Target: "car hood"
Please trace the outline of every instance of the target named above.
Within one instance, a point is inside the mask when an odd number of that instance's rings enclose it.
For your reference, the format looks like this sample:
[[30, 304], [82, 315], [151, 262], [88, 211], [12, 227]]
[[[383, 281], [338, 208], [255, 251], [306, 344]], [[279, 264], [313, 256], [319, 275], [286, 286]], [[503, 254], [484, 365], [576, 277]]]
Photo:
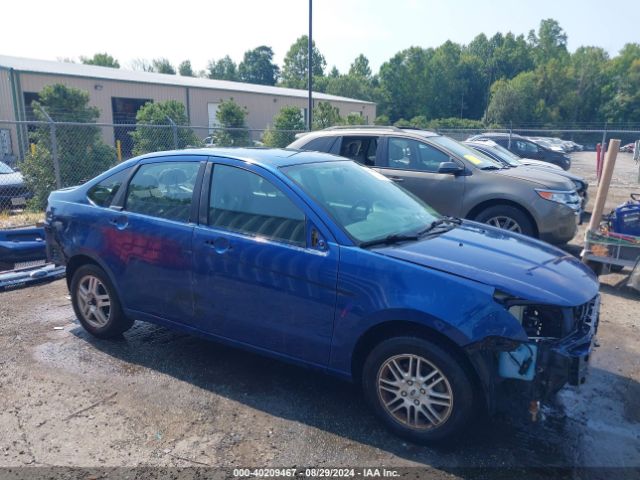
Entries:
[[539, 241], [474, 222], [465, 221], [462, 225], [438, 236], [428, 237], [420, 241], [379, 248], [376, 252], [383, 255], [452, 274], [489, 285], [508, 294], [527, 300], [566, 307], [581, 305], [592, 299], [598, 293], [599, 283], [591, 270], [566, 252]]
[[518, 160], [525, 165], [530, 166], [538, 166], [547, 168], [553, 170], [563, 171], [561, 167], [557, 165], [547, 162], [540, 160], [531, 159], [527, 158], [522, 158]]
[[587, 186], [588, 184], [584, 178], [580, 176], [567, 171], [562, 170], [560, 167], [554, 165], [547, 162], [540, 161], [527, 159], [523, 159], [522, 162], [526, 166], [533, 169], [562, 176], [573, 181], [577, 181], [582, 183]]
[[537, 184], [537, 186], [551, 189], [567, 191], [576, 189], [575, 188], [574, 184], [566, 178], [553, 172], [541, 170], [540, 168], [524, 166], [516, 166], [518, 167], [509, 168], [495, 171], [497, 174], [510, 177], [528, 181]]
[[11, 186], [22, 185], [24, 181], [22, 174], [18, 172], [14, 172], [12, 173], [0, 174], [0, 186], [4, 186], [11, 185]]

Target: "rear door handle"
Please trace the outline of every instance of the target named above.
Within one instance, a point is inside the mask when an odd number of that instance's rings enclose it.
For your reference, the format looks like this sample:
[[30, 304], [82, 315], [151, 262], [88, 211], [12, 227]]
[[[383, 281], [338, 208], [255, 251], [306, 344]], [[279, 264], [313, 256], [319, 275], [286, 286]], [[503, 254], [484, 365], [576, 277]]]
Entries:
[[122, 215], [121, 216], [115, 217], [110, 219], [109, 222], [110, 223], [120, 230], [124, 230], [128, 225], [128, 219], [126, 216]]
[[393, 176], [389, 177], [391, 180], [397, 183], [400, 183], [404, 181], [404, 178], [397, 176]]
[[217, 237], [212, 239], [207, 239], [204, 243], [208, 246], [214, 249], [216, 253], [220, 254], [224, 254], [228, 251], [232, 250], [232, 246], [228, 239], [224, 237]]

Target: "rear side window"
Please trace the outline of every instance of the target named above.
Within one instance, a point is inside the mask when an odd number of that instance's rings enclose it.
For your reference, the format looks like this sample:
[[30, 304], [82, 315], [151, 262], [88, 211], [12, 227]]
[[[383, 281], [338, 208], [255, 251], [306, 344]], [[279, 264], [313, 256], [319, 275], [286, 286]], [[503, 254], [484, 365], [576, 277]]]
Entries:
[[130, 169], [128, 168], [114, 174], [90, 188], [87, 195], [90, 201], [94, 204], [101, 207], [109, 207], [119, 190], [130, 174]]
[[194, 187], [198, 171], [200, 166], [198, 162], [164, 162], [160, 163], [142, 165], [136, 173], [130, 183], [127, 195], [126, 210], [132, 212], [175, 221], [188, 222], [191, 208]]
[[336, 139], [335, 137], [319, 137], [312, 140], [305, 144], [300, 147], [301, 150], [314, 151], [329, 153]]
[[213, 171], [208, 220], [208, 225], [253, 236], [267, 238], [286, 243], [302, 246], [306, 245], [305, 226], [305, 215], [282, 191], [270, 182], [257, 174], [239, 168], [216, 164]]
[[378, 137], [350, 137], [344, 136], [342, 140], [340, 151], [341, 156], [352, 159], [361, 164], [369, 166], [375, 165], [376, 156], [378, 141]]

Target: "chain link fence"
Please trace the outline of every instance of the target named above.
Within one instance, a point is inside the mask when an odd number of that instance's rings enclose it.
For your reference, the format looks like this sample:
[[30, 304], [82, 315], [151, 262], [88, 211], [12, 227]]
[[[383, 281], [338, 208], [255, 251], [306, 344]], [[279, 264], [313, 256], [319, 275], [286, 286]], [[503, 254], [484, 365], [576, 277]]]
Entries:
[[[177, 125], [169, 118], [164, 125], [123, 123], [115, 124], [60, 122], [48, 121], [0, 121], [0, 228], [7, 226], [1, 220], [18, 212], [43, 212], [49, 193], [53, 190], [83, 183], [120, 162], [141, 154], [157, 151], [209, 146], [285, 146], [292, 142], [299, 131], [285, 130], [230, 128], [219, 128], [204, 126]], [[640, 130], [550, 129], [526, 128], [480, 129], [438, 129], [439, 133], [464, 141], [474, 135], [489, 132], [495, 132], [532, 137], [550, 137], [574, 141], [578, 150], [595, 150], [596, 144], [606, 142], [608, 138], [620, 138], [623, 145], [640, 139]]]

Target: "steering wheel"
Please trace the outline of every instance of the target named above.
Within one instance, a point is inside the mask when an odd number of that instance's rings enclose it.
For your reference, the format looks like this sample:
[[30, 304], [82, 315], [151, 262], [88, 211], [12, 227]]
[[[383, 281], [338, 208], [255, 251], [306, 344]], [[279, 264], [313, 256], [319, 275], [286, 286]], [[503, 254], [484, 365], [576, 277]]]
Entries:
[[[348, 215], [353, 220], [358, 221], [366, 219], [369, 214], [370, 214], [372, 210], [371, 203], [367, 200], [362, 199], [357, 201], [351, 208]], [[364, 211], [362, 215], [357, 215], [357, 211], [358, 213], [360, 208]]]

